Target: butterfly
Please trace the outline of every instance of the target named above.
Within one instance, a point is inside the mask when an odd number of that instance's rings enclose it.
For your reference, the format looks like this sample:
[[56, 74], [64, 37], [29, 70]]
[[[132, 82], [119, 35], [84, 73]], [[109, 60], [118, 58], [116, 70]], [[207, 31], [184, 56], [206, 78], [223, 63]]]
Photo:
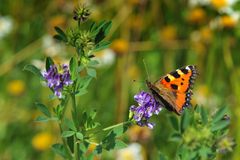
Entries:
[[176, 70], [167, 74], [167, 75], [160, 77], [160, 79], [153, 83], [146, 81], [146, 83], [151, 92], [155, 99], [157, 101], [163, 106], [170, 111], [172, 111], [179, 115], [181, 115], [181, 114], [185, 108], [191, 106], [190, 99], [191, 101], [192, 91], [192, 87], [196, 78], [198, 74], [198, 72], [195, 65], [189, 65], [184, 67], [183, 67]]

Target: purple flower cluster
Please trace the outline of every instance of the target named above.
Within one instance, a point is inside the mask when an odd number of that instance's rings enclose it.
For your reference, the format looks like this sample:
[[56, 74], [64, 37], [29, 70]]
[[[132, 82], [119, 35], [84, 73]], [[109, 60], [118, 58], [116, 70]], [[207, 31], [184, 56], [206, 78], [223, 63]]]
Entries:
[[73, 83], [71, 79], [70, 78], [69, 68], [68, 65], [64, 64], [59, 67], [58, 69], [56, 65], [49, 66], [51, 67], [47, 70], [49, 71], [44, 71], [42, 74], [45, 79], [47, 82], [48, 87], [54, 90], [54, 94], [59, 98], [62, 98], [62, 91], [64, 86], [68, 86], [72, 84]]
[[130, 112], [133, 113], [133, 117], [135, 121], [136, 121], [139, 126], [146, 126], [152, 129], [153, 128], [155, 124], [150, 122], [149, 121], [150, 117], [154, 115], [155, 113], [156, 115], [161, 111], [162, 107], [159, 104], [150, 93], [142, 91], [141, 92], [135, 95], [134, 98], [137, 103], [138, 103], [138, 106], [132, 105], [130, 108]]

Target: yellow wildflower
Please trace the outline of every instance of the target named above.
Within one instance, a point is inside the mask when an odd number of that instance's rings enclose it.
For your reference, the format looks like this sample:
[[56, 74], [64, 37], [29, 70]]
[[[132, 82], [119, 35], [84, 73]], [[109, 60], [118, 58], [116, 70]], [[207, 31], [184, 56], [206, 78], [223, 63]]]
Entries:
[[236, 18], [235, 20], [234, 17], [226, 15], [224, 17], [223, 15], [220, 19], [221, 26], [225, 27], [226, 28], [234, 28], [232, 27], [236, 26], [237, 22]]
[[226, 7], [228, 4], [227, 0], [211, 0], [211, 3], [214, 8], [219, 9]]
[[190, 11], [187, 18], [190, 23], [192, 23], [196, 24], [203, 23], [206, 19], [206, 15], [205, 11], [201, 8], [197, 7], [198, 8], [194, 8], [191, 10]]
[[212, 39], [213, 35], [212, 34], [212, 30], [208, 27], [204, 27], [200, 29], [201, 38], [203, 42], [210, 42]]
[[10, 81], [7, 85], [7, 89], [8, 93], [14, 96], [18, 96], [22, 94], [25, 90], [25, 83], [21, 80], [14, 80]]
[[125, 54], [127, 53], [129, 48], [129, 44], [128, 41], [127, 41], [123, 39], [117, 39], [113, 41], [111, 47], [116, 53], [120, 55]]
[[33, 147], [37, 150], [42, 151], [46, 150], [50, 148], [53, 142], [53, 137], [50, 133], [46, 132], [41, 132], [43, 133], [39, 133], [33, 137], [32, 142]]
[[160, 36], [163, 41], [171, 41], [176, 39], [177, 35], [177, 31], [176, 27], [172, 25], [167, 25], [169, 26], [165, 26], [165, 27], [161, 29], [160, 34]]

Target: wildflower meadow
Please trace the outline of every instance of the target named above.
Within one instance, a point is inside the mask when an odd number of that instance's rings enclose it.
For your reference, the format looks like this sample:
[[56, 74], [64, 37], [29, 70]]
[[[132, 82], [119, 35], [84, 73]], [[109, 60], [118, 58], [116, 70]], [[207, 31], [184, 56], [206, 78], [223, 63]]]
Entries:
[[240, 82], [240, 46], [240, 0], [158, 0], [154, 1], [146, 0], [121, 0], [117, 1], [103, 0], [76, 0], [70, 1], [58, 0], [52, 1], [0, 0], [0, 110], [0, 160], [7, 160], [117, 160], [238, 160], [240, 156]]

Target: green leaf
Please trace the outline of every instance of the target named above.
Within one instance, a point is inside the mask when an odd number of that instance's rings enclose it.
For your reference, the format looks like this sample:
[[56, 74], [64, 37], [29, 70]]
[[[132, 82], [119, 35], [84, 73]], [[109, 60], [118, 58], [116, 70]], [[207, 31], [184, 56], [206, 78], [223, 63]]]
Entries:
[[68, 137], [72, 136], [77, 132], [73, 131], [64, 131], [61, 136], [65, 138]]
[[116, 134], [112, 131], [103, 139], [102, 144], [103, 142], [103, 146], [106, 150], [110, 151], [108, 150], [114, 149], [114, 148], [116, 144], [115, 140], [116, 138]]
[[182, 116], [181, 121], [181, 133], [183, 133], [188, 126], [189, 126], [191, 117], [190, 116], [189, 110], [185, 110]]
[[49, 121], [49, 118], [42, 116], [38, 116], [35, 120], [35, 122], [45, 122]]
[[83, 136], [84, 137], [82, 133], [78, 132], [77, 131], [76, 136], [77, 138], [81, 140], [83, 140]]
[[51, 117], [51, 114], [47, 107], [43, 104], [38, 102], [35, 103], [37, 107], [42, 113], [48, 117]]
[[171, 134], [169, 138], [170, 141], [176, 142], [180, 142], [182, 139], [182, 137], [180, 133], [176, 132], [175, 132]]
[[91, 159], [87, 159], [90, 157], [88, 155], [87, 157], [83, 155], [87, 152], [89, 144], [89, 143], [84, 141], [82, 144], [82, 142], [79, 144], [80, 154], [81, 155], [83, 156], [79, 159], [83, 160], [81, 159], [86, 160], [84, 159], [89, 160]]
[[89, 62], [88, 66], [94, 67], [98, 64], [100, 63], [96, 60], [92, 60], [90, 61]]
[[208, 120], [208, 115], [206, 111], [203, 107], [199, 107], [201, 108], [201, 111], [200, 112], [203, 124], [207, 124]]
[[113, 22], [109, 21], [105, 23], [103, 27], [102, 27], [105, 33], [105, 34], [109, 33], [110, 29], [111, 29], [112, 23]]
[[53, 38], [59, 41], [63, 41], [65, 40], [61, 37], [63, 36], [61, 36], [57, 34], [53, 36]]
[[70, 61], [69, 67], [70, 65], [70, 71], [71, 79], [74, 80], [77, 78], [77, 67], [78, 67], [77, 63], [77, 59], [74, 57], [72, 57]]
[[101, 28], [105, 25], [107, 21], [105, 20], [101, 21], [101, 22], [97, 24], [97, 23], [92, 24], [91, 29], [90, 29], [92, 34], [95, 35], [98, 33]]
[[92, 151], [96, 154], [101, 154], [103, 149], [103, 146], [101, 145], [97, 145], [94, 151]]
[[50, 66], [54, 65], [54, 64], [53, 60], [49, 57], [47, 57], [46, 60], [46, 66], [45, 67], [47, 72], [50, 68]]
[[85, 89], [79, 89], [81, 90], [77, 91], [75, 95], [77, 96], [81, 96], [89, 92]]
[[225, 107], [221, 107], [223, 108], [220, 108], [217, 112], [213, 117], [213, 118], [212, 122], [215, 123], [223, 118], [226, 113], [227, 115], [227, 108]]
[[213, 132], [224, 129], [230, 124], [230, 121], [228, 120], [222, 120], [217, 122], [212, 124], [211, 131]]
[[92, 77], [96, 78], [96, 70], [92, 68], [87, 68], [87, 74]]
[[58, 105], [54, 108], [53, 109], [54, 113], [57, 115], [58, 119], [62, 119], [63, 113], [62, 115], [64, 108], [65, 107], [61, 104]]
[[170, 116], [169, 118], [172, 126], [177, 132], [179, 130], [179, 126], [178, 119], [177, 120], [176, 116]]
[[205, 146], [202, 146], [199, 150], [199, 154], [202, 160], [203, 159], [207, 159], [210, 157], [208, 155], [212, 153], [211, 149]]
[[65, 118], [67, 119], [64, 119], [64, 125], [65, 125], [70, 129], [76, 132], [77, 130], [75, 126], [73, 121], [69, 119]]
[[159, 160], [168, 160], [168, 159], [163, 153], [159, 152], [158, 154], [159, 156]]
[[112, 42], [107, 41], [103, 41], [99, 43], [95, 46], [94, 51], [95, 52], [102, 50], [109, 47], [111, 43]]
[[80, 119], [82, 119], [81, 123], [85, 125], [84, 126], [86, 129], [87, 130], [95, 128], [100, 125], [98, 124], [100, 123], [97, 123], [94, 119], [96, 115], [96, 110], [91, 110], [87, 112], [84, 111], [81, 117], [83, 117]]
[[114, 128], [113, 131], [116, 135], [116, 136], [120, 136], [124, 133], [126, 132], [130, 125], [130, 123], [125, 123], [121, 125]]
[[96, 22], [92, 22], [91, 26], [90, 27], [90, 31], [93, 32], [96, 28]]
[[111, 23], [112, 25], [111, 21], [107, 21], [109, 22], [104, 22], [104, 25], [103, 23], [101, 29], [99, 26], [100, 30], [99, 28], [97, 35], [96, 33], [95, 41], [95, 44], [97, 44], [105, 38], [107, 33], [108, 33], [111, 27]]
[[90, 83], [92, 79], [92, 77], [90, 76], [86, 76], [82, 78], [79, 80], [79, 88], [82, 89], [86, 89]]
[[41, 79], [44, 80], [44, 79], [39, 69], [33, 65], [29, 64], [28, 64], [26, 65], [25, 65], [23, 69], [24, 71], [28, 71], [31, 72], [37, 76]]
[[126, 148], [128, 145], [122, 141], [118, 139], [115, 141], [115, 144], [114, 149], [119, 149]]
[[96, 109], [93, 109], [89, 111], [89, 118], [94, 119], [96, 117], [97, 111]]
[[57, 144], [53, 144], [52, 146], [52, 150], [57, 154], [64, 158], [65, 160], [66, 156], [66, 152], [63, 145], [58, 143]]
[[65, 31], [63, 31], [58, 27], [56, 25], [55, 29], [58, 34], [62, 39], [63, 41], [67, 42], [67, 38], [65, 33], [63, 32]]

